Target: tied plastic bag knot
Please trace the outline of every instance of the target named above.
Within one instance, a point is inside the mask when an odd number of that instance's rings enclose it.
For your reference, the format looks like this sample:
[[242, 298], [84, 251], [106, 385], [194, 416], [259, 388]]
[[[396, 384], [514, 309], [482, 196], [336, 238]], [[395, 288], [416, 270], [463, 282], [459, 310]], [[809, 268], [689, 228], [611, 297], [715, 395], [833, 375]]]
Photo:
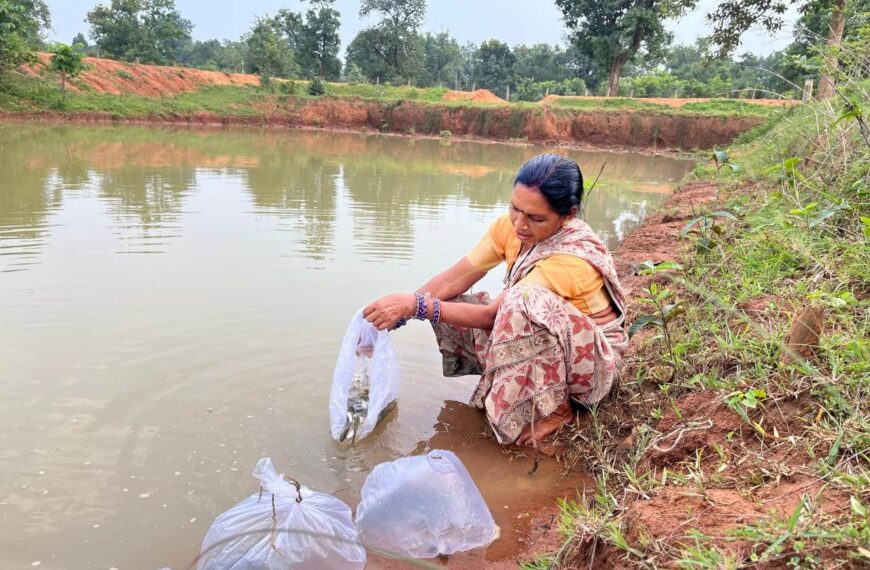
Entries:
[[469, 473], [455, 454], [444, 450], [434, 450], [423, 456], [408, 457], [377, 465], [365, 480], [362, 490], [362, 499], [357, 509], [356, 524], [361, 541], [387, 552], [415, 558], [430, 558], [486, 546], [499, 537], [500, 531]]
[[[197, 566], [198, 570], [282, 570], [295, 569], [363, 570], [366, 560], [366, 550], [359, 544], [357, 531], [353, 525], [350, 507], [331, 495], [314, 491], [276, 472], [270, 458], [262, 458], [252, 472], [261, 484], [260, 492], [250, 496], [217, 517], [204, 538]], [[263, 491], [269, 492], [271, 501], [263, 497]]]
[[285, 475], [277, 473], [270, 458], [263, 458], [258, 461], [252, 473], [260, 482], [261, 492], [265, 490], [275, 495], [290, 499], [294, 497], [297, 503], [301, 503], [303, 499], [302, 494], [302, 487], [300, 483], [294, 479]]
[[335, 367], [330, 395], [330, 433], [336, 441], [354, 443], [370, 434], [377, 424], [395, 405], [399, 393], [400, 371], [398, 357], [392, 344], [388, 331], [380, 331], [365, 319], [361, 310], [355, 314], [346, 331]]

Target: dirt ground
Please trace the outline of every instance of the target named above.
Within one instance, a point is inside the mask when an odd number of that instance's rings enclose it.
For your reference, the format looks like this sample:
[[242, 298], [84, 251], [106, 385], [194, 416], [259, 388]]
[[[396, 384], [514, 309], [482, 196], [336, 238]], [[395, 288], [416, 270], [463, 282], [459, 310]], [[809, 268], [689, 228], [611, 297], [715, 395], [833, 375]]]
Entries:
[[[150, 97], [157, 97], [195, 91], [210, 85], [259, 85], [259, 77], [255, 75], [201, 70], [180, 67], [147, 65], [122, 62], [108, 59], [85, 57], [84, 61], [87, 67], [78, 80], [97, 93], [122, 94], [132, 94]], [[51, 55], [47, 53], [39, 53], [40, 65], [24, 68], [24, 72], [34, 75], [38, 74], [42, 67], [49, 64]], [[68, 90], [75, 92], [82, 91], [74, 84], [68, 84]]]
[[497, 96], [487, 89], [478, 89], [472, 92], [456, 91], [448, 91], [442, 98], [443, 101], [465, 101], [489, 103], [507, 104], [507, 101]]

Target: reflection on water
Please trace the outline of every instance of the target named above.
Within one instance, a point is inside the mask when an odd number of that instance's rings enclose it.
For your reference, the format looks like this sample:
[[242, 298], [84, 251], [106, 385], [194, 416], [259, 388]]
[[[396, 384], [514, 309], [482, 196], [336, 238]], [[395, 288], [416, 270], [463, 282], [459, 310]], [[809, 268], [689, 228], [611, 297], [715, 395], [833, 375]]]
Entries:
[[[361, 481], [375, 464], [412, 452], [433, 435], [443, 401], [468, 399], [474, 378], [443, 379], [431, 331], [417, 323], [393, 335], [404, 373], [399, 408], [370, 437], [351, 449], [337, 448], [328, 436], [327, 400], [336, 351], [352, 313], [371, 299], [392, 290], [410, 290], [463, 255], [507, 205], [512, 178], [522, 161], [546, 148], [298, 131], [241, 131], [0, 125], [0, 430], [5, 435], [0, 458], [0, 567], [62, 568], [184, 567], [193, 557], [213, 517], [256, 489], [249, 471], [261, 455], [272, 455], [278, 468], [355, 506]], [[571, 152], [591, 180], [606, 161], [604, 173], [585, 210], [591, 225], [612, 245], [654, 207], [687, 166], [669, 158], [624, 154]], [[472, 476], [488, 477], [499, 454], [471, 464]], [[501, 277], [496, 269], [482, 287], [497, 289]]]

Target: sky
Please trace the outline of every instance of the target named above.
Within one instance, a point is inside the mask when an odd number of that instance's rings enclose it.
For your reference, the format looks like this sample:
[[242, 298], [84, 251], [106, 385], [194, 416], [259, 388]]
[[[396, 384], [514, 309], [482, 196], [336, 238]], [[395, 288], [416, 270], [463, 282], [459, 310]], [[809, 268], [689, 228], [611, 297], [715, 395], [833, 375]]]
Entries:
[[[552, 0], [429, 0], [423, 31], [434, 32], [449, 31], [461, 44], [470, 41], [478, 44], [493, 37], [512, 45], [541, 43], [565, 44], [565, 32], [560, 12]], [[256, 17], [274, 13], [283, 7], [295, 11], [305, 11], [309, 7], [298, 0], [245, 0], [241, 1], [193, 0], [174, 0], [178, 11], [195, 25], [191, 35], [197, 40], [218, 39], [236, 39], [249, 30]], [[45, 0], [51, 10], [53, 30], [49, 32], [48, 39], [69, 44], [79, 31], [87, 35], [88, 27], [84, 20], [88, 11], [99, 3], [109, 4], [111, 0]], [[710, 30], [703, 18], [717, 3], [713, 0], [700, 0], [698, 8], [678, 21], [669, 23], [667, 27], [673, 33], [677, 44], [693, 44], [698, 37], [709, 34]], [[742, 45], [736, 53], [752, 52], [758, 55], [766, 55], [787, 46], [791, 42], [790, 30], [797, 17], [796, 11], [788, 12], [786, 29], [774, 38], [760, 32], [746, 34]], [[362, 22], [358, 16], [360, 0], [336, 0], [335, 8], [342, 14], [341, 36], [342, 50], [340, 57], [344, 60], [344, 49], [361, 29], [375, 22], [374, 17]]]

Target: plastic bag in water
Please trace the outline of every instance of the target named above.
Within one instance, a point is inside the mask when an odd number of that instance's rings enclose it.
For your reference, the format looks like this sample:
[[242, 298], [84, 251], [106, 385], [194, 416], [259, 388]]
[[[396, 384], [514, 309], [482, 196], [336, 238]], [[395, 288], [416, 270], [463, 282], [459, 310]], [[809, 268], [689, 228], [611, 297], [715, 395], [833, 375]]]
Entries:
[[362, 489], [362, 500], [357, 509], [356, 524], [361, 542], [389, 552], [415, 558], [427, 558], [454, 553], [488, 545], [499, 537], [499, 529], [470, 475], [456, 455], [450, 451], [434, 450], [423, 456], [408, 457], [377, 465], [367, 478]]
[[368, 435], [376, 425], [395, 405], [399, 390], [400, 372], [398, 357], [393, 347], [388, 331], [380, 331], [367, 321], [359, 310], [352, 320], [345, 335], [334, 371], [330, 399], [330, 428], [332, 437], [337, 441], [354, 442]]
[[197, 566], [197, 570], [269, 570], [306, 569], [355, 570], [364, 568], [366, 561], [366, 550], [360, 545], [351, 517], [351, 510], [345, 503], [330, 495], [313, 491], [303, 486], [296, 487], [276, 472], [270, 458], [263, 458], [256, 465], [252, 474], [261, 481], [261, 493], [252, 495], [216, 518], [203, 541], [201, 554]]

